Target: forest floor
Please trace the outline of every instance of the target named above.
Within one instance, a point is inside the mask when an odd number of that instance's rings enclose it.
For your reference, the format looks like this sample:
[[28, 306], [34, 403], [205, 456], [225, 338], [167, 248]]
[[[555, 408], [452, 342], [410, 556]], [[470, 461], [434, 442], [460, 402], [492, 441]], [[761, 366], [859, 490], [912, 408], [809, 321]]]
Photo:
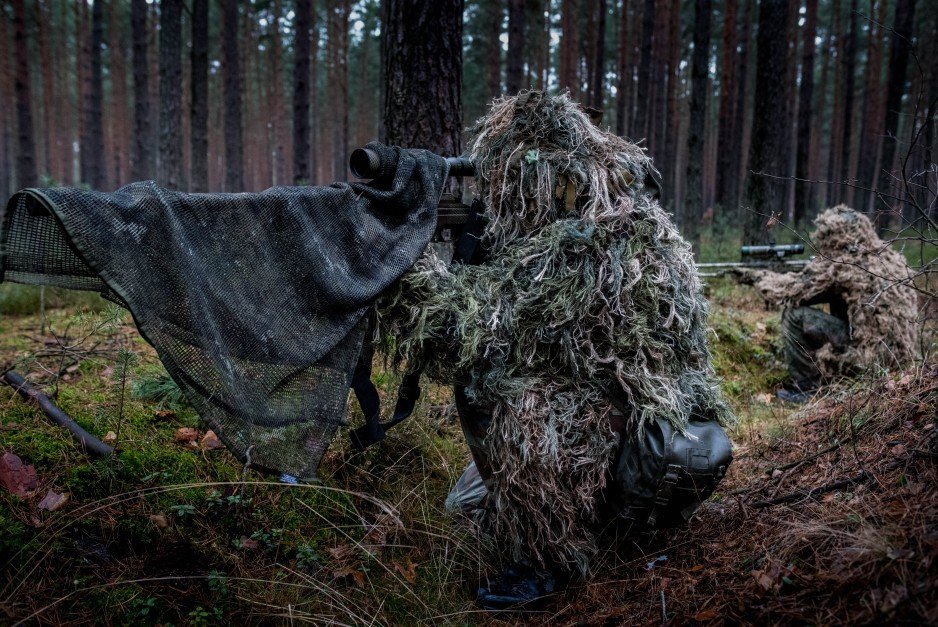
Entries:
[[[219, 624], [223, 623], [408, 624], [535, 624], [938, 623], [938, 368], [934, 364], [833, 387], [805, 408], [782, 404], [772, 395], [784, 380], [778, 312], [766, 312], [754, 292], [717, 279], [710, 287], [715, 364], [740, 423], [732, 431], [736, 458], [725, 481], [685, 529], [625, 539], [609, 534], [608, 550], [597, 558], [596, 576], [560, 592], [542, 612], [523, 617], [483, 613], [471, 602], [472, 591], [485, 573], [498, 569], [500, 555], [442, 510], [445, 496], [469, 458], [446, 389], [431, 386], [414, 416], [365, 453], [352, 454], [342, 432], [322, 464], [320, 485], [287, 486], [243, 468], [224, 448], [217, 448], [194, 412], [173, 396], [160, 398], [163, 368], [126, 316], [114, 316], [96, 299], [74, 300], [49, 289], [45, 326], [36, 314], [36, 291], [6, 285], [0, 329], [0, 358], [54, 395], [56, 403], [88, 430], [116, 445], [120, 454], [105, 460], [88, 459], [66, 433], [8, 388], [0, 388], [0, 453], [13, 453], [35, 468], [36, 483], [21, 497], [0, 485], [0, 623], [23, 621], [29, 624]], [[382, 389], [395, 389], [396, 375], [381, 373]], [[353, 425], [362, 419], [353, 400], [349, 406]]]

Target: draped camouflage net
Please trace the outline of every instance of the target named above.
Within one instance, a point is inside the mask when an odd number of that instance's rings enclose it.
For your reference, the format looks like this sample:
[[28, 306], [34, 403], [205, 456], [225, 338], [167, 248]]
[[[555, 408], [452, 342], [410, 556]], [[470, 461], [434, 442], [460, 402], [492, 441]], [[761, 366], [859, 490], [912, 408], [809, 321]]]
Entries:
[[[642, 148], [598, 128], [568, 95], [549, 97], [537, 92], [497, 100], [473, 130], [471, 155], [477, 166], [477, 186], [488, 220], [482, 239], [490, 257], [483, 265], [446, 265], [431, 252], [423, 256], [379, 305], [379, 333], [395, 339], [391, 354], [410, 367], [420, 365], [437, 381], [464, 384], [469, 400], [492, 408], [492, 418], [483, 446], [491, 470], [492, 502], [486, 521], [497, 537], [510, 539], [515, 556], [587, 568], [590, 555], [595, 553], [602, 498], [623, 432], [637, 435], [653, 419], [662, 418], [681, 429], [691, 417], [727, 421], [731, 418], [710, 368], [707, 338], [707, 307], [689, 247], [661, 207], [644, 189], [643, 180], [653, 167]], [[613, 429], [613, 397], [624, 416], [615, 419], [625, 427]]]

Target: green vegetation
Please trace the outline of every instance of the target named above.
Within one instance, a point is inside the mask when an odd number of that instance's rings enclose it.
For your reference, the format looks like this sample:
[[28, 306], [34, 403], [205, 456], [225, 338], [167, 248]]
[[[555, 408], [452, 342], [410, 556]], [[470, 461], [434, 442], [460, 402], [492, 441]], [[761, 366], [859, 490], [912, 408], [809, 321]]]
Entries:
[[[53, 383], [47, 371], [61, 359], [39, 334], [37, 315], [4, 317], [0, 353], [51, 391], [58, 389], [56, 403], [96, 436], [120, 432], [114, 459], [88, 459], [62, 429], [50, 424], [37, 409], [8, 393], [0, 406], [0, 446], [35, 466], [40, 484], [35, 496], [20, 499], [0, 489], [0, 563], [4, 563], [0, 602], [20, 619], [39, 611], [43, 620], [124, 624], [182, 624], [205, 625], [297, 619], [354, 623], [410, 624], [436, 616], [439, 623], [476, 623], [487, 619], [475, 612], [469, 591], [499, 556], [443, 511], [444, 498], [469, 458], [445, 388], [427, 385], [416, 415], [390, 433], [388, 440], [361, 453], [353, 453], [341, 433], [323, 462], [319, 485], [287, 486], [242, 467], [226, 450], [204, 450], [175, 442], [180, 427], [206, 428], [186, 403], [146, 390], [172, 391], [152, 350], [138, 339], [127, 316], [87, 339], [78, 366]], [[750, 293], [718, 280], [712, 286], [715, 363], [744, 430], [779, 423], [788, 411], [768, 396], [782, 379], [777, 314], [766, 312]], [[79, 326], [96, 327], [94, 315], [76, 322], [72, 306], [48, 311], [48, 324], [58, 333], [71, 323], [73, 336], [80, 337]], [[48, 490], [69, 493], [69, 501], [58, 512], [39, 511], [36, 505]], [[387, 371], [379, 378], [386, 399], [400, 376]], [[355, 401], [349, 403], [352, 425], [362, 421]], [[120, 360], [128, 360], [126, 387], [120, 377]]]

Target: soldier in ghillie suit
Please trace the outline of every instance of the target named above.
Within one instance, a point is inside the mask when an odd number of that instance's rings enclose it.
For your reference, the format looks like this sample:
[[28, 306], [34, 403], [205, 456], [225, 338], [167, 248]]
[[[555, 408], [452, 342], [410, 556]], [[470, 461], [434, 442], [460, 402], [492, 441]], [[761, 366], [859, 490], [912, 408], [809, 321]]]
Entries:
[[[779, 398], [793, 402], [805, 402], [821, 384], [837, 376], [855, 374], [873, 366], [900, 367], [913, 360], [917, 349], [917, 294], [910, 283], [913, 276], [902, 255], [878, 237], [872, 224], [866, 216], [843, 205], [823, 211], [815, 221], [816, 230], [811, 236], [816, 255], [799, 273], [781, 274], [763, 270], [742, 271], [744, 282], [752, 283], [770, 305], [783, 307], [782, 325], [792, 389], [779, 390]], [[827, 305], [828, 311], [819, 310], [816, 305]]]
[[379, 333], [394, 338], [393, 354], [410, 368], [421, 368], [437, 381], [455, 384], [457, 407], [474, 460], [450, 502], [464, 509], [479, 505], [483, 528], [508, 547], [515, 562], [501, 577], [478, 592], [485, 607], [496, 608], [529, 600], [552, 590], [546, 572], [587, 572], [602, 528], [618, 516], [647, 528], [683, 522], [713, 489], [730, 460], [729, 443], [720, 426], [732, 420], [711, 369], [707, 333], [707, 307], [689, 247], [643, 183], [653, 166], [642, 148], [598, 128], [570, 97], [527, 92], [497, 101], [473, 131], [471, 151], [485, 224], [473, 262], [447, 265], [432, 252], [426, 253], [379, 305]]

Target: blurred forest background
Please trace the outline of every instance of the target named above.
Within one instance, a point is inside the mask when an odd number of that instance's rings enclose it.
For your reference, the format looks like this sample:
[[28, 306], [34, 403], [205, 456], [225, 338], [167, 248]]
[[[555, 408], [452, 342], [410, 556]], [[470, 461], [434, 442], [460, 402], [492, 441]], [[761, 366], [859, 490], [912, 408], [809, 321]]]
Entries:
[[[675, 214], [686, 236], [696, 241], [703, 226], [744, 227], [746, 240], [767, 239], [762, 226], [775, 218], [804, 227], [819, 208], [843, 202], [877, 215], [881, 228], [902, 228], [935, 219], [935, 124], [938, 83], [938, 3], [926, 0], [444, 0], [432, 11], [411, 0], [2, 0], [0, 30], [0, 198], [25, 185], [82, 185], [109, 190], [134, 180], [153, 179], [173, 188], [195, 191], [253, 191], [271, 186], [346, 180], [349, 150], [374, 138], [392, 140], [383, 121], [393, 116], [387, 96], [389, 54], [387, 25], [416, 49], [403, 71], [435, 72], [433, 55], [455, 55], [457, 68], [439, 80], [454, 82], [433, 106], [443, 108], [460, 130], [470, 126], [495, 96], [528, 88], [570, 91], [574, 98], [604, 112], [604, 126], [645, 144], [662, 174], [663, 201]], [[462, 41], [461, 50], [435, 51], [412, 34], [437, 33], [439, 41]], [[449, 142], [421, 142], [438, 151], [465, 147], [465, 135]], [[903, 178], [910, 183], [905, 192], [894, 185]], [[449, 11], [460, 19], [440, 19]], [[420, 18], [421, 24], [395, 24]], [[906, 192], [919, 195], [909, 204]]]

